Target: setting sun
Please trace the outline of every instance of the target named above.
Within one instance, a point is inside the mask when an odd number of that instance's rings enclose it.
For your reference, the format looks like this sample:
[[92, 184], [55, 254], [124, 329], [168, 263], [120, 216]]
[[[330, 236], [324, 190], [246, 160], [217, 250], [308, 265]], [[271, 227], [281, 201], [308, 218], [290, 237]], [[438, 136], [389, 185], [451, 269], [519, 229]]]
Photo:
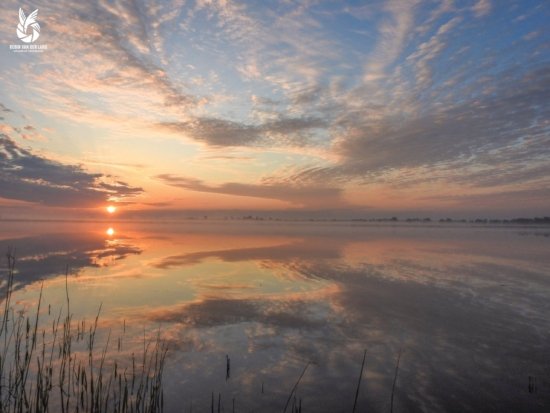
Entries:
[[106, 207], [106, 209], [109, 214], [114, 214], [112, 213], [116, 212], [117, 208], [114, 206], [110, 205]]
[[111, 227], [106, 230], [106, 234], [109, 236], [113, 236], [115, 233], [114, 229]]

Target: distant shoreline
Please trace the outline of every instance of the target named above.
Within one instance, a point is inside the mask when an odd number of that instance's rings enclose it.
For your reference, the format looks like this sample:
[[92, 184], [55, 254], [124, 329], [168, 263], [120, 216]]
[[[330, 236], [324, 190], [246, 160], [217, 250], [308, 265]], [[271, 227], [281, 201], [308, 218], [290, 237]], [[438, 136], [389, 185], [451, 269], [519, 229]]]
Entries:
[[204, 223], [213, 222], [281, 222], [304, 223], [341, 223], [364, 224], [428, 224], [431, 226], [442, 224], [454, 224], [459, 225], [463, 224], [480, 226], [497, 225], [526, 225], [530, 226], [535, 225], [550, 225], [550, 217], [519, 218], [507, 219], [490, 219], [486, 218], [466, 219], [456, 219], [446, 218], [442, 219], [420, 218], [350, 218], [346, 219], [330, 218], [281, 218], [250, 216], [243, 217], [193, 217], [154, 219], [124, 218], [112, 219], [45, 219], [35, 218], [31, 219], [23, 218], [0, 218], [0, 222], [53, 223], [126, 223], [179, 223], [200, 222]]

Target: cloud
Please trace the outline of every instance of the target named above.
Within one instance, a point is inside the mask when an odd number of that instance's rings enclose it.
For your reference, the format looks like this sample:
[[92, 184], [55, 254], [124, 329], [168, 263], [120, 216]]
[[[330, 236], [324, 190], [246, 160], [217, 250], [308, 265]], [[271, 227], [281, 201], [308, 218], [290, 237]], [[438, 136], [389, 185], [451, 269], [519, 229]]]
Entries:
[[10, 112], [14, 112], [11, 109], [7, 108], [4, 104], [0, 103], [0, 112], [8, 113]]
[[478, 0], [472, 7], [472, 11], [473, 11], [476, 17], [482, 17], [486, 15], [490, 12], [492, 7], [491, 2], [490, 0]]
[[38, 203], [49, 206], [78, 207], [94, 207], [111, 199], [119, 199], [140, 194], [144, 190], [129, 185], [124, 182], [113, 180], [102, 174], [86, 172], [81, 166], [65, 164], [36, 155], [21, 147], [5, 134], [0, 134], [0, 193], [0, 197]]
[[20, 135], [22, 139], [24, 139], [28, 141], [40, 141], [44, 142], [48, 139], [40, 133], [36, 128], [30, 125], [27, 125], [22, 128], [18, 128], [18, 127], [12, 129]]
[[429, 63], [435, 59], [446, 47], [446, 43], [443, 39], [450, 31], [463, 20], [459, 17], [455, 17], [440, 26], [435, 34], [427, 41], [419, 45], [415, 52], [408, 56], [407, 60], [414, 62], [417, 80], [417, 87], [420, 89], [425, 89], [431, 81], [432, 73]]
[[[481, 210], [485, 209], [490, 210], [498, 210], [502, 208], [511, 208], [518, 203], [528, 204], [539, 207], [542, 212], [546, 211], [549, 203], [550, 195], [550, 189], [546, 188], [523, 189], [512, 191], [504, 191], [500, 192], [496, 191], [480, 193], [473, 193], [444, 196], [431, 197], [427, 199], [436, 199], [440, 201], [450, 201], [457, 206], [467, 209], [472, 207]], [[547, 168], [546, 173], [549, 172]]]
[[156, 178], [169, 185], [193, 191], [211, 193], [225, 194], [237, 196], [261, 198], [280, 200], [296, 205], [303, 206], [341, 206], [346, 203], [341, 199], [342, 190], [336, 187], [318, 186], [292, 186], [282, 183], [250, 184], [232, 182], [222, 184], [217, 186], [209, 185], [198, 179], [167, 174], [156, 175]]
[[303, 118], [291, 118], [281, 117], [276, 119], [259, 124], [248, 124], [215, 118], [197, 118], [187, 122], [162, 122], [159, 126], [175, 132], [179, 132], [186, 136], [213, 146], [241, 146], [272, 142], [276, 138], [279, 145], [283, 142], [298, 144], [303, 144], [307, 139], [309, 132], [326, 126], [326, 121], [315, 117]]
[[[539, 157], [548, 156], [550, 150], [544, 122], [550, 115], [544, 91], [550, 87], [550, 68], [541, 68], [525, 73], [519, 78], [508, 73], [502, 75], [490, 94], [482, 95], [455, 105], [398, 121], [391, 119], [381, 119], [374, 124], [362, 120], [359, 113], [347, 115], [345, 134], [333, 147], [342, 157], [342, 161], [334, 166], [307, 168], [293, 178], [295, 182], [315, 181], [326, 182], [334, 178], [338, 179], [355, 178], [371, 181], [383, 173], [401, 169], [426, 167], [447, 169], [449, 174], [465, 174], [469, 165], [488, 166], [496, 169], [517, 168], [518, 164], [532, 162]], [[498, 155], [498, 162], [491, 157]], [[515, 86], [510, 88], [512, 82]]]
[[201, 159], [208, 160], [214, 160], [229, 161], [227, 160], [236, 161], [250, 161], [254, 159], [253, 157], [249, 156], [227, 155], [219, 154], [221, 155], [206, 155], [201, 157]]
[[[1, 103], [0, 102], [0, 121], [4, 120], [6, 118], [3, 116], [1, 116], [1, 114], [5, 114], [8, 113], [13, 112], [12, 110], [8, 108], [4, 105]], [[0, 125], [0, 128], [6, 128], [5, 127], [5, 125]], [[3, 130], [1, 129], [0, 129], [0, 131]]]
[[148, 318], [152, 321], [157, 322], [181, 323], [191, 327], [204, 328], [234, 324], [255, 322], [282, 328], [301, 329], [310, 329], [323, 327], [325, 321], [311, 314], [310, 302], [294, 300], [293, 301], [275, 300], [266, 301], [259, 299], [230, 299], [218, 297], [207, 297], [203, 300], [183, 305], [178, 308], [172, 308], [159, 311], [152, 311]]
[[264, 247], [231, 249], [211, 251], [202, 251], [166, 257], [152, 264], [154, 267], [164, 269], [198, 264], [205, 260], [214, 258], [219, 259], [225, 262], [234, 262], [255, 260], [262, 261], [278, 262], [286, 265], [295, 260], [305, 260], [318, 261], [323, 259], [340, 258], [340, 252], [330, 240], [323, 240], [327, 242], [315, 242], [315, 240], [308, 240], [308, 242], [295, 242], [286, 244]]
[[386, 76], [385, 69], [389, 66], [394, 63], [401, 53], [408, 39], [408, 34], [412, 30], [414, 22], [414, 14], [415, 8], [418, 4], [418, 0], [413, 0], [404, 2], [399, 0], [391, 0], [386, 3], [385, 10], [389, 16], [383, 20], [379, 26], [379, 40], [374, 51], [367, 61], [364, 72], [363, 78], [366, 83], [370, 82], [374, 80], [379, 80]]
[[[41, 71], [36, 71], [27, 65], [13, 71], [32, 93], [26, 101], [26, 111], [33, 107], [33, 102], [44, 112], [73, 119], [76, 111], [80, 123], [88, 122], [96, 126], [98, 118], [105, 120], [110, 116], [113, 124], [119, 123], [122, 118], [127, 122], [138, 113], [148, 121], [151, 117], [169, 114], [180, 116], [203, 102], [204, 98], [190, 92], [182, 81], [169, 75], [169, 63], [162, 58], [163, 50], [157, 50], [160, 28], [167, 20], [168, 9], [173, 5], [163, 4], [158, 7], [142, 8], [134, 1], [118, 0], [112, 2], [94, 1], [75, 4], [67, 1], [61, 1], [48, 5], [39, 16], [44, 29], [43, 36], [47, 36], [51, 46], [48, 55], [36, 56], [41, 65]], [[12, 25], [6, 18], [0, 26], [2, 30]]]
[[[156, 62], [152, 36], [159, 25], [166, 22], [166, 15], [164, 7], [152, 8], [159, 11], [159, 16], [152, 15], [141, 9], [138, 4], [132, 1], [119, 0], [111, 3], [101, 1], [87, 6], [81, 5], [75, 17], [79, 20], [80, 27], [86, 28], [78, 40], [83, 42], [86, 47], [93, 47], [95, 53], [100, 55], [107, 65], [106, 70], [95, 71], [95, 79], [105, 85], [126, 89], [131, 88], [144, 88], [160, 94], [164, 99], [164, 106], [179, 106], [184, 108], [197, 104], [197, 97], [183, 92], [168, 75], [167, 71]], [[64, 25], [59, 31], [63, 31], [68, 28]], [[109, 62], [115, 62], [119, 65], [108, 65]], [[71, 20], [71, 26], [76, 23]], [[101, 39], [99, 43], [94, 42]]]
[[[80, 233], [51, 233], [35, 236], [4, 239], [0, 240], [0, 251], [6, 252], [9, 248], [15, 249], [17, 258], [17, 265], [16, 288], [22, 288], [41, 279], [52, 278], [64, 274], [68, 265], [71, 274], [77, 274], [86, 268], [106, 266], [114, 260], [122, 260], [131, 255], [138, 255], [142, 252], [141, 248], [126, 242], [117, 241], [117, 244], [106, 241], [102, 234], [90, 232]], [[1, 275], [5, 268], [0, 268]]]

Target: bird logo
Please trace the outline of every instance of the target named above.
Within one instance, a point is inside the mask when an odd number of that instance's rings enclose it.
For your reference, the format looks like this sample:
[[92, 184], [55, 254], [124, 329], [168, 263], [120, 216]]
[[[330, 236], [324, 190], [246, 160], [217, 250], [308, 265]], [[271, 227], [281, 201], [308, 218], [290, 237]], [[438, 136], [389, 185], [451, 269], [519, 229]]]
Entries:
[[[40, 26], [37, 20], [38, 8], [27, 16], [20, 7], [19, 12], [19, 23], [17, 26], [17, 35], [20, 40], [26, 43], [31, 43], [37, 40], [40, 35]], [[27, 35], [29, 27], [31, 29], [31, 33]]]

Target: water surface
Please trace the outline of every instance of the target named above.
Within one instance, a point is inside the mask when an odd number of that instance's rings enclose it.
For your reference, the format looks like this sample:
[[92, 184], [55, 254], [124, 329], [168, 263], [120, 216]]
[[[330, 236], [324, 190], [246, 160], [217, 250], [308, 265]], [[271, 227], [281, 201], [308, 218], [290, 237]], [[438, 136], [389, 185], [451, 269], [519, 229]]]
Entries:
[[[44, 303], [55, 310], [65, 304], [65, 271], [69, 267], [68, 286], [74, 319], [93, 319], [101, 303], [100, 328], [124, 335], [128, 350], [138, 348], [146, 337], [159, 331], [170, 345], [164, 379], [166, 412], [210, 411], [212, 392], [228, 412], [235, 401], [236, 411], [281, 412], [299, 375], [308, 366], [295, 395], [304, 412], [351, 412], [364, 350], [368, 350], [356, 411], [389, 412], [397, 356], [401, 353], [394, 397], [394, 412], [437, 411], [461, 412], [470, 411], [544, 411], [550, 402], [550, 230], [533, 227], [473, 227], [465, 225], [405, 226], [352, 225], [339, 223], [227, 222], [195, 222], [156, 224], [116, 223], [1, 223], [0, 249], [17, 248], [16, 305], [28, 310], [36, 303], [42, 280], [44, 284]], [[228, 378], [226, 357], [231, 358]]]

